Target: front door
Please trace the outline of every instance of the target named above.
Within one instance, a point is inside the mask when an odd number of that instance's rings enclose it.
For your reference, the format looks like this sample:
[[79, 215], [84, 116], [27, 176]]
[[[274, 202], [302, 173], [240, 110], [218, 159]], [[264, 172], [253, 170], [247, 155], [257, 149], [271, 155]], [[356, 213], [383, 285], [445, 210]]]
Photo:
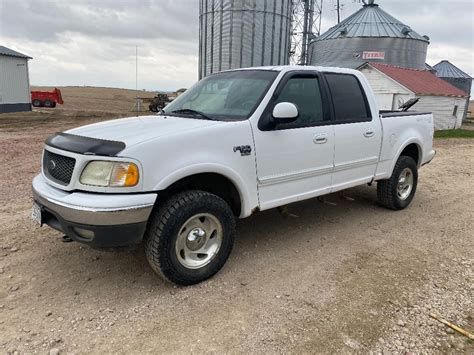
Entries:
[[[335, 140], [334, 133], [334, 127], [331, 125], [326, 96], [317, 73], [308, 71], [288, 73], [282, 80], [259, 123], [259, 127], [253, 127], [256, 151], [258, 186], [260, 205], [262, 210], [309, 198], [330, 192]], [[299, 113], [298, 119], [291, 123], [282, 124], [272, 127], [262, 126], [262, 122], [268, 121], [275, 105], [281, 102], [289, 102], [296, 105]]]

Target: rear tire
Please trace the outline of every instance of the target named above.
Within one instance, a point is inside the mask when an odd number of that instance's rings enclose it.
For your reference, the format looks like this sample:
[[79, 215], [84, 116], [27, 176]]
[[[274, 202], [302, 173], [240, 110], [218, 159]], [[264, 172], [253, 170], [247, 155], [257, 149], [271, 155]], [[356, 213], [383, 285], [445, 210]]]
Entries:
[[53, 107], [53, 102], [50, 100], [45, 100], [44, 105], [44, 107], [51, 108]]
[[42, 101], [38, 99], [34, 99], [32, 102], [32, 105], [35, 107], [41, 107], [43, 106], [43, 102]]
[[227, 203], [219, 197], [204, 191], [192, 190], [178, 193], [152, 213], [145, 235], [145, 248], [146, 256], [153, 270], [166, 280], [181, 285], [192, 285], [203, 281], [211, 277], [221, 269], [227, 260], [233, 247], [235, 231], [235, 219], [231, 209]]
[[406, 156], [401, 156], [397, 161], [396, 165], [390, 178], [386, 180], [379, 181], [377, 185], [377, 195], [379, 204], [387, 208], [394, 210], [400, 210], [406, 208], [411, 202], [416, 192], [418, 177], [418, 172], [417, 165], [413, 158]]

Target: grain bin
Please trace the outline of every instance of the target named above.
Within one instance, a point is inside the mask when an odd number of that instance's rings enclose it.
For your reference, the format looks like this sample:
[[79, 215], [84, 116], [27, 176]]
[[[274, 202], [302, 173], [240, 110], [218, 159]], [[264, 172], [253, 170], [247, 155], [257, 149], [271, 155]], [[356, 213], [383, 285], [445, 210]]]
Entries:
[[199, 78], [224, 70], [238, 68], [271, 65], [285, 65], [289, 63], [289, 49], [291, 25], [292, 4], [291, 0], [200, 0]]
[[324, 33], [310, 44], [309, 54], [311, 65], [333, 66], [342, 67], [357, 68], [365, 62], [378, 62], [408, 68], [425, 69], [425, 65], [429, 40], [428, 36], [422, 36], [380, 8], [373, 0], [369, 0], [361, 9]]
[[[435, 70], [438, 77], [456, 87], [465, 92], [469, 95], [471, 95], [472, 85], [473, 79], [471, 76], [464, 72], [453, 64], [446, 60], [443, 60], [434, 66], [434, 70]], [[464, 112], [463, 120], [466, 119], [469, 109], [469, 105], [470, 101], [469, 98], [466, 102], [466, 106]]]
[[473, 78], [469, 75], [448, 61], [444, 60], [434, 66], [434, 70], [436, 70], [436, 75], [442, 79], [448, 82], [452, 85], [460, 89], [469, 94], [471, 93], [471, 89], [472, 83]]

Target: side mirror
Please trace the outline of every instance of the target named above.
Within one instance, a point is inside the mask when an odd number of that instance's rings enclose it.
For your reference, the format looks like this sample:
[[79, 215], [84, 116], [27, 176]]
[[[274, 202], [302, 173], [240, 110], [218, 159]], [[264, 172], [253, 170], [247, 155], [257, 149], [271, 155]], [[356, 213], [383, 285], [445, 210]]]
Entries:
[[290, 123], [295, 121], [298, 118], [299, 114], [297, 107], [295, 104], [288, 102], [282, 102], [275, 105], [272, 115], [273, 117], [273, 121], [278, 124]]

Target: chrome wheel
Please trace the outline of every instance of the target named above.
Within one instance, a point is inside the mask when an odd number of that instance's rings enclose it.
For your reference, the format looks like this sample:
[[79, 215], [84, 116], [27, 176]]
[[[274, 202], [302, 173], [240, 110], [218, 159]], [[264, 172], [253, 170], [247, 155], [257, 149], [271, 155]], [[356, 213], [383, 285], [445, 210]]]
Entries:
[[199, 269], [210, 263], [217, 254], [221, 246], [223, 238], [223, 229], [221, 224], [217, 218], [210, 214], [203, 213], [195, 215], [186, 221], [180, 229], [176, 242], [175, 248], [176, 256], [181, 265], [190, 269]]
[[412, 191], [413, 187], [414, 178], [411, 169], [407, 168], [405, 168], [401, 173], [398, 180], [397, 190], [397, 194], [400, 199], [402, 200], [406, 200], [410, 195]]

